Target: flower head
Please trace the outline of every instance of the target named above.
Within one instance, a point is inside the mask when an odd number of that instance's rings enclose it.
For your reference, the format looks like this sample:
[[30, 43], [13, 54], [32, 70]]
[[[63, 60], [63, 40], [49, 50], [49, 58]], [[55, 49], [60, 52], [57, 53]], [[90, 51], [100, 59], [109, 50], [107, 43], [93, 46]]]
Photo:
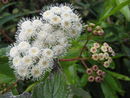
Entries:
[[58, 5], [60, 6], [55, 6], [47, 7], [49, 8], [45, 11], [42, 11], [41, 16], [42, 17], [34, 17], [31, 19], [27, 18], [22, 20], [18, 25], [19, 26], [18, 29], [16, 36], [16, 41], [15, 45], [11, 47], [9, 55], [11, 59], [10, 59], [12, 63], [11, 62], [12, 66], [11, 67], [15, 70], [16, 74], [19, 78], [26, 79], [38, 80], [39, 79], [43, 76], [46, 71], [50, 71], [53, 67], [54, 63], [55, 60], [52, 59], [54, 59], [64, 55], [69, 47], [71, 46], [70, 41], [71, 43], [72, 38], [77, 38], [80, 34], [82, 30], [82, 25], [80, 17], [74, 11], [70, 6], [64, 5]]

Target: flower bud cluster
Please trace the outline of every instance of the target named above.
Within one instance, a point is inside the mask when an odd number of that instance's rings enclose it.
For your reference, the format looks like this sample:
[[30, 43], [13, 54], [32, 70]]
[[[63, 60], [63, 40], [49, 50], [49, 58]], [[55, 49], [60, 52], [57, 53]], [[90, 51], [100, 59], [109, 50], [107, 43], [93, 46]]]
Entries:
[[92, 59], [96, 61], [98, 61], [104, 64], [102, 65], [106, 68], [108, 68], [112, 62], [112, 56], [115, 56], [115, 52], [113, 50], [107, 43], [103, 43], [103, 45], [100, 45], [100, 44], [96, 42], [97, 43], [94, 43], [92, 47], [91, 46], [90, 51], [92, 55]]
[[32, 19], [24, 19], [17, 25], [19, 26], [18, 29], [16, 37], [16, 43], [13, 44], [10, 50], [9, 56], [10, 58], [11, 66], [15, 71], [16, 74], [18, 78], [23, 79], [28, 79], [37, 80], [42, 77], [45, 73], [46, 71], [50, 71], [53, 67], [54, 62], [53, 61], [54, 58], [58, 58], [59, 56], [63, 56], [66, 52], [68, 48], [70, 45], [71, 40], [79, 36], [82, 30], [82, 27], [81, 20], [79, 17], [79, 15], [74, 12], [74, 9], [69, 6], [64, 5], [61, 5], [57, 6], [49, 7], [48, 10], [44, 11], [42, 11], [41, 16], [42, 17], [35, 17]]
[[91, 32], [95, 35], [97, 35], [102, 36], [104, 33], [104, 31], [101, 26], [97, 26], [93, 23], [89, 23], [86, 27], [87, 31], [90, 32]]
[[87, 68], [86, 72], [89, 76], [88, 77], [88, 81], [91, 82], [95, 82], [93, 81], [97, 82], [101, 82], [103, 79], [105, 75], [105, 72], [99, 69], [100, 68], [96, 65], [94, 65], [90, 68]]

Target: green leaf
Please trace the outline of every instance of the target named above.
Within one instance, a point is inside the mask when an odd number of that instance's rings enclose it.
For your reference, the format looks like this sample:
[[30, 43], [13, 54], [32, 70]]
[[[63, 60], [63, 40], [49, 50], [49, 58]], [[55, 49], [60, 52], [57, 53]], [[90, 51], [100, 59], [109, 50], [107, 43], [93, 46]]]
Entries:
[[6, 56], [6, 54], [9, 49], [10, 48], [5, 47], [7, 48], [3, 47], [5, 48], [1, 48], [0, 51], [0, 56]]
[[13, 3], [9, 3], [0, 8], [0, 14], [4, 9], [8, 8], [8, 7], [16, 4], [16, 2], [11, 2]]
[[110, 88], [116, 92], [118, 92], [118, 93], [123, 95], [124, 93], [124, 92], [121, 87], [120, 83], [117, 81], [119, 80], [117, 80], [110, 75], [108, 74], [106, 74], [104, 81], [107, 85], [109, 85]]
[[35, 82], [27, 87], [25, 91], [25, 92], [29, 92], [30, 91], [39, 83], [43, 81], [49, 76], [50, 72], [49, 70], [48, 72], [46, 72], [44, 77], [39, 81]]
[[130, 77], [120, 74], [115, 72], [109, 71], [106, 72], [108, 73], [114, 77], [118, 79], [125, 80], [126, 81], [130, 81]]
[[104, 10], [102, 15], [101, 13], [101, 17], [102, 17], [110, 13], [110, 11], [114, 8], [115, 4], [115, 0], [106, 0], [104, 4]]
[[16, 80], [15, 79], [6, 75], [2, 74], [0, 74], [0, 84], [4, 83], [8, 83], [12, 81], [12, 80]]
[[68, 84], [72, 84], [75, 85], [80, 86], [78, 74], [77, 76], [77, 65], [75, 64], [71, 66], [65, 69], [64, 68], [64, 72], [65, 72]]
[[1, 26], [5, 23], [15, 18], [26, 15], [36, 13], [38, 11], [28, 11], [30, 12], [16, 14], [6, 16], [2, 18], [0, 18], [0, 26]]
[[115, 8], [111, 9], [110, 10], [110, 11], [103, 15], [100, 19], [100, 21], [102, 21], [109, 17], [110, 16], [114, 14], [118, 11], [120, 10], [125, 6], [129, 4], [130, 4], [130, 0], [126, 0], [128, 1], [125, 1], [116, 6]]
[[105, 98], [118, 98], [115, 91], [110, 88], [105, 82], [102, 82], [101, 85], [102, 90], [104, 94]]
[[10, 77], [14, 77], [13, 71], [10, 67], [8, 61], [8, 57], [6, 56], [0, 56], [0, 74], [4, 74], [10, 76]]
[[85, 73], [81, 78], [80, 82], [81, 86], [82, 87], [83, 87], [87, 84], [88, 80], [88, 74]]
[[84, 98], [91, 98], [90, 94], [86, 91], [81, 88], [77, 88], [77, 87], [71, 85], [70, 87], [72, 95], [74, 96], [75, 95], [80, 97], [81, 98], [81, 97]]
[[52, 76], [43, 82], [39, 83], [34, 89], [33, 91], [32, 98], [68, 98], [68, 94], [67, 85], [66, 85], [64, 76], [59, 72], [59, 73], [52, 74]]
[[109, 68], [114, 69], [115, 69], [115, 62], [112, 62], [109, 67]]
[[[129, 6], [127, 6], [123, 7], [121, 10], [120, 8], [121, 13], [125, 16], [128, 21], [130, 21], [130, 11]], [[121, 4], [123, 2], [127, 0], [116, 0], [117, 5]]]

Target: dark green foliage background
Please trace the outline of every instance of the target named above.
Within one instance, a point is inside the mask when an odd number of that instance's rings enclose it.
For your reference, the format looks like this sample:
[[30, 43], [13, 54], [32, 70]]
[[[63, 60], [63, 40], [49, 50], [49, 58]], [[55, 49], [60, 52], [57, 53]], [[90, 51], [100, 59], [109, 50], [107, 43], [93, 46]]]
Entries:
[[[101, 37], [99, 41], [99, 38], [94, 38], [99, 42], [103, 42], [105, 41], [109, 43], [113, 48], [117, 54], [117, 55], [114, 60], [115, 62], [115, 69], [110, 69], [111, 71], [119, 73], [127, 76], [130, 77], [130, 6], [129, 8], [130, 3], [129, 0], [9, 0], [5, 5], [1, 0], [0, 3], [0, 84], [5, 83], [11, 81], [14, 77], [12, 70], [9, 68], [8, 59], [5, 52], [9, 49], [6, 47], [15, 41], [15, 33], [17, 28], [17, 24], [19, 20], [23, 17], [31, 17], [37, 15], [39, 15], [40, 10], [47, 7], [47, 5], [59, 3], [68, 3], [72, 4], [81, 16], [83, 21], [83, 23], [92, 22], [98, 25], [102, 26], [105, 32], [105, 36]], [[75, 61], [71, 62], [66, 63], [66, 62], [61, 63], [63, 67], [64, 71], [67, 75], [68, 83], [70, 83], [77, 86], [77, 87], [81, 87], [85, 90], [89, 91], [92, 97], [92, 98], [117, 98], [117, 96], [120, 98], [130, 98], [130, 82], [124, 81], [122, 80], [128, 80], [124, 78], [120, 80], [114, 84], [117, 80], [108, 75], [107, 77], [108, 79], [104, 81], [107, 82], [111, 82], [109, 86], [103, 83], [101, 85], [101, 89], [99, 84], [93, 83], [93, 84], [85, 82], [87, 81], [87, 76], [85, 73], [81, 78], [79, 73], [85, 72], [84, 71], [82, 67], [83, 66], [77, 67], [75, 66], [77, 66], [75, 62]], [[79, 41], [74, 42], [73, 46], [72, 47], [69, 51], [70, 54], [66, 57], [65, 58], [73, 57], [77, 56], [84, 42], [85, 41], [81, 41], [82, 37]], [[121, 1], [125, 1], [127, 2], [121, 5], [120, 4]], [[119, 93], [116, 95], [114, 91], [114, 90]], [[122, 10], [121, 7], [125, 5], [126, 5]], [[116, 78], [117, 77], [119, 76], [114, 74]], [[79, 82], [80, 78], [82, 80]], [[123, 89], [120, 89], [120, 85], [121, 87]], [[113, 91], [110, 89], [113, 88]], [[78, 46], [77, 48], [75, 47]], [[102, 92], [103, 89], [103, 94]], [[105, 93], [105, 97], [104, 96]]]

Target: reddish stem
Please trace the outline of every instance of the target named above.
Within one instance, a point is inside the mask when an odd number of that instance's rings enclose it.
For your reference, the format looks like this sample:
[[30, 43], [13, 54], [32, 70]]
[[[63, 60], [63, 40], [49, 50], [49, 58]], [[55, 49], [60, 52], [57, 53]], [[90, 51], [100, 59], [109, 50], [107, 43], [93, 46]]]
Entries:
[[83, 58], [77, 57], [77, 58], [65, 59], [59, 59], [59, 61], [69, 61], [82, 60], [87, 60], [87, 58]]

